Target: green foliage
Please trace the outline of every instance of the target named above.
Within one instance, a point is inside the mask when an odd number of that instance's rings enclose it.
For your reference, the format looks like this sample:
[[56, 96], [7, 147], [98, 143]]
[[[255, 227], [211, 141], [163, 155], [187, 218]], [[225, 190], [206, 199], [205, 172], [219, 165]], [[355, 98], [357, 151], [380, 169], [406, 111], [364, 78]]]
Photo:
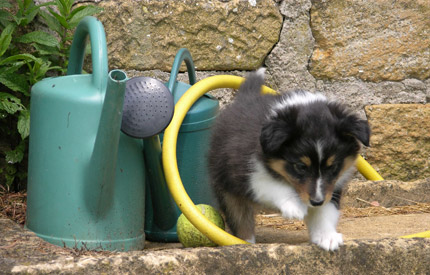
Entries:
[[49, 45], [44, 45], [43, 47], [39, 47], [39, 50], [45, 52], [50, 55], [54, 55], [58, 57], [57, 64], [63, 68], [67, 67], [67, 57], [69, 53], [71, 42], [73, 37], [71, 32], [85, 16], [93, 15], [101, 11], [101, 8], [90, 5], [75, 7], [73, 5], [74, 0], [56, 0], [54, 3], [58, 10], [58, 12], [51, 7], [47, 7], [47, 11], [40, 10], [40, 14], [48, 28], [56, 33], [59, 38], [59, 44], [57, 48]]
[[[74, 0], [57, 0], [37, 5], [31, 0], [20, 0], [14, 1], [0, 0], [0, 134], [0, 184], [5, 185], [8, 189], [12, 188], [16, 190], [22, 189], [25, 185], [27, 167], [26, 160], [28, 145], [28, 138], [30, 130], [30, 116], [29, 107], [31, 86], [45, 77], [63, 74], [67, 71], [67, 61], [74, 29], [83, 17], [101, 12], [100, 8], [90, 5], [74, 6]], [[40, 18], [49, 31], [35, 30], [35, 18]]]

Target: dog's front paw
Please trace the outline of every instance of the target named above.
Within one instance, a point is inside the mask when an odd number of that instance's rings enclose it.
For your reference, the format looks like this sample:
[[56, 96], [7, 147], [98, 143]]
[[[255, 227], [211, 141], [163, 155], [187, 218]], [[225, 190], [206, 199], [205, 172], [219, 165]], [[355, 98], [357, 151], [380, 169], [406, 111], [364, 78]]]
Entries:
[[343, 246], [343, 238], [341, 233], [337, 233], [336, 231], [319, 231], [317, 232], [313, 232], [310, 237], [311, 237], [311, 242], [316, 244], [325, 250], [330, 251], [337, 250], [342, 244]]
[[284, 218], [295, 219], [303, 220], [304, 218], [307, 214], [307, 206], [300, 202], [287, 201], [289, 202], [284, 203], [281, 208], [281, 213]]

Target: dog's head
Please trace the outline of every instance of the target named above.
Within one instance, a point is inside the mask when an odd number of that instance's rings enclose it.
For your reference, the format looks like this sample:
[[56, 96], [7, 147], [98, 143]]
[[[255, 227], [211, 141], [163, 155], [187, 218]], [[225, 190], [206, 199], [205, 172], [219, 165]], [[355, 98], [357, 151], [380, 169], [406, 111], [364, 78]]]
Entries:
[[330, 201], [336, 185], [342, 185], [352, 170], [362, 144], [369, 146], [370, 131], [368, 123], [348, 111], [340, 104], [327, 101], [322, 95], [302, 92], [283, 96], [273, 107], [270, 115], [262, 128], [260, 139], [263, 155], [266, 165], [272, 172], [283, 178], [292, 185], [305, 203], [311, 206], [318, 206]]

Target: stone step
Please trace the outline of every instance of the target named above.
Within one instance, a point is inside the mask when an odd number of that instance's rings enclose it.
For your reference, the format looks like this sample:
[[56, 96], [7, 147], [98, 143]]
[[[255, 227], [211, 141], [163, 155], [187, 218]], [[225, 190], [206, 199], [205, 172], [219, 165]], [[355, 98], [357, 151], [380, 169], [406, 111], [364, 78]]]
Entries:
[[[430, 213], [417, 213], [402, 215], [374, 216], [355, 218], [346, 215], [340, 221], [338, 230], [344, 235], [345, 243], [337, 252], [327, 252], [316, 246], [308, 243], [308, 237], [305, 229], [279, 229], [268, 226], [257, 225], [257, 245], [241, 245], [210, 248], [182, 248], [180, 244], [160, 244], [147, 242], [144, 251], [118, 252], [108, 252], [80, 251], [58, 247], [45, 242], [9, 219], [0, 218], [0, 274], [22, 273], [37, 274], [90, 274], [95, 273], [116, 274], [120, 273], [157, 274], [240, 274], [244, 273], [259, 274], [265, 272], [269, 274], [287, 274], [291, 273], [304, 274], [316, 273], [321, 274], [356, 274], [360, 273], [375, 274], [428, 274], [430, 270], [430, 239], [401, 239], [400, 236], [430, 230]], [[392, 181], [372, 182], [352, 182], [345, 196], [344, 205], [348, 207], [359, 207], [358, 203], [377, 201], [382, 206], [408, 205], [416, 202], [430, 202], [430, 194], [429, 189], [430, 179], [408, 183]]]

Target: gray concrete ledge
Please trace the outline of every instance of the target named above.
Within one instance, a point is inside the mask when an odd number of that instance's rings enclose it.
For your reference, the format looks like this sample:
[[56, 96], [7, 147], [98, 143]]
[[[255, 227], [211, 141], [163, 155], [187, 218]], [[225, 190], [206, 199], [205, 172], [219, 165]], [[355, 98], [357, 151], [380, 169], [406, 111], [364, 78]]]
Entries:
[[430, 270], [430, 239], [384, 239], [373, 241], [348, 241], [338, 252], [326, 252], [313, 245], [302, 245], [296, 246], [281, 244], [261, 244], [249, 246], [245, 245], [213, 248], [175, 249], [156, 251], [148, 251], [124, 253], [109, 255], [91, 255], [60, 257], [54, 255], [44, 258], [40, 255], [16, 260], [3, 257], [0, 261], [3, 272], [10, 273], [53, 274], [91, 274], [95, 273], [112, 274], [124, 273], [143, 274], [284, 274], [418, 274], [428, 274]]
[[[185, 249], [176, 244], [168, 246], [149, 244], [143, 251], [123, 252], [105, 252], [81, 251], [58, 247], [45, 242], [10, 220], [0, 217], [0, 274], [122, 274], [126, 273], [139, 274], [306, 274], [430, 274], [430, 239], [400, 239], [399, 236], [430, 230], [430, 213], [418, 213], [414, 214], [341, 219], [339, 229], [345, 238], [345, 245], [335, 252], [327, 252], [314, 245], [309, 244], [307, 235], [305, 230], [294, 231], [264, 227], [257, 227], [257, 244], [211, 248], [201, 248]], [[357, 207], [355, 198], [371, 201], [379, 201], [383, 206], [406, 205], [420, 198], [420, 202], [430, 202], [429, 179], [409, 183], [393, 181], [373, 182], [351, 182], [343, 205]]]

